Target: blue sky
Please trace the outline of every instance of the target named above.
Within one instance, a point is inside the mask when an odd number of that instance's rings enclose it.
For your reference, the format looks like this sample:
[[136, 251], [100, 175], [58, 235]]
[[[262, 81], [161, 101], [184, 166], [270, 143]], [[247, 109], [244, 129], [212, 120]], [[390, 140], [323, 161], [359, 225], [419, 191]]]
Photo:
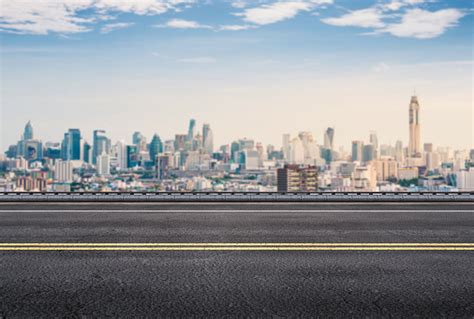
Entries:
[[320, 143], [325, 126], [336, 126], [336, 143], [347, 147], [352, 139], [367, 139], [369, 130], [377, 130], [383, 143], [407, 140], [407, 109], [410, 96], [416, 88], [422, 107], [423, 141], [458, 147], [473, 147], [472, 75], [473, 45], [472, 38], [473, 10], [471, 1], [398, 0], [388, 1], [299, 0], [286, 1], [148, 0], [136, 1], [110, 0], [72, 0], [16, 1], [2, 1], [0, 15], [2, 95], [2, 147], [18, 140], [23, 124], [31, 119], [38, 135], [44, 140], [60, 140], [62, 133], [70, 127], [79, 127], [87, 138], [94, 128], [105, 128], [112, 138], [129, 140], [132, 132], [139, 129], [149, 136], [156, 132], [166, 139], [186, 129], [186, 122], [192, 117], [212, 125], [217, 143], [229, 143], [233, 139], [246, 136], [267, 143], [280, 144], [281, 134], [287, 132], [312, 131]]

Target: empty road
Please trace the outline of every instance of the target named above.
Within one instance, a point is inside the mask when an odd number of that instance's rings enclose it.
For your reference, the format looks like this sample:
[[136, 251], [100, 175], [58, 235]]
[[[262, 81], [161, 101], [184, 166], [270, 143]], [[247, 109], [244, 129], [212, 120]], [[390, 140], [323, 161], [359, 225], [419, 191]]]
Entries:
[[0, 203], [0, 317], [97, 317], [110, 316], [133, 317], [444, 317], [474, 317], [474, 204], [468, 203], [177, 203]]

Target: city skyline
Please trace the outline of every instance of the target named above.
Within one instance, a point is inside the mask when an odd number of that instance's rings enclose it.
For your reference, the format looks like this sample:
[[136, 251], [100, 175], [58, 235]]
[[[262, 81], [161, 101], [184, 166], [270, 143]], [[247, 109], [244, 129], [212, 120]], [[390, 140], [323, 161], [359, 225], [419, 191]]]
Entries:
[[[359, 141], [363, 142], [368, 139], [371, 144], [373, 135], [377, 140], [377, 144], [393, 146], [400, 141], [408, 148], [408, 153], [412, 157], [421, 157], [423, 143], [427, 143], [434, 144], [439, 147], [451, 147], [457, 149], [467, 149], [470, 147], [462, 148], [456, 148], [451, 145], [444, 145], [438, 144], [434, 141], [423, 140], [421, 136], [421, 129], [420, 114], [422, 111], [416, 94], [411, 97], [408, 109], [408, 133], [406, 138], [397, 138], [396, 140], [384, 141], [379, 138], [377, 131], [373, 130], [367, 131], [365, 137], [358, 139], [352, 139], [348, 146], [337, 142], [336, 126], [327, 127], [319, 136], [317, 132], [302, 130], [290, 133], [286, 132], [280, 133], [280, 143], [267, 143], [251, 136], [239, 136], [232, 140], [214, 146], [214, 148], [205, 147], [209, 153], [217, 149], [218, 146], [230, 145], [233, 141], [241, 139], [250, 139], [268, 145], [272, 145], [276, 147], [285, 147], [281, 141], [281, 136], [288, 135], [296, 135], [302, 132], [309, 132], [318, 144], [325, 148], [335, 149], [344, 148], [346, 151], [350, 149], [350, 144], [355, 141]], [[162, 141], [173, 140], [181, 131], [176, 131], [170, 136], [164, 136], [156, 131], [149, 134], [145, 134], [138, 128], [136, 129], [126, 137], [124, 136], [113, 138], [108, 131], [102, 128], [94, 128], [91, 133], [89, 139], [82, 129], [77, 127], [65, 129], [70, 133], [65, 133], [64, 139], [69, 139], [72, 131], [76, 131], [76, 134], [86, 142], [93, 143], [97, 131], [107, 137], [111, 141], [123, 141], [127, 143], [135, 144], [136, 134], [139, 134], [147, 140], [151, 140], [155, 137], [159, 137]], [[197, 134], [202, 136], [204, 142], [206, 133], [210, 128], [210, 123], [204, 122], [200, 122], [203, 131], [199, 133], [199, 128], [196, 128], [196, 118], [191, 118], [187, 129], [181, 130], [189, 137]], [[33, 134], [31, 120], [28, 120], [21, 139], [24, 139], [23, 135], [28, 133]], [[41, 138], [36, 138], [44, 142], [61, 142], [60, 139], [45, 140]], [[92, 162], [99, 155], [93, 149]], [[214, 144], [214, 130], [211, 130], [211, 140]], [[68, 153], [73, 152], [68, 149]], [[78, 159], [73, 156], [72, 159]], [[31, 137], [25, 139], [32, 139]]]
[[88, 141], [78, 128], [70, 128], [64, 133], [61, 141], [42, 141], [40, 136], [36, 135], [31, 121], [27, 121], [20, 139], [14, 144], [10, 145], [4, 155], [0, 156], [0, 188], [7, 190], [41, 191], [48, 190], [62, 191], [111, 190], [166, 190], [197, 191], [202, 190], [277, 191], [400, 191], [447, 190], [451, 191], [471, 189], [474, 181], [474, 149], [455, 149], [426, 142], [421, 145], [423, 129], [422, 109], [417, 96], [413, 95], [410, 99], [407, 115], [409, 141], [407, 146], [400, 139], [393, 145], [383, 144], [375, 131], [369, 131], [369, 141], [353, 139], [349, 150], [336, 144], [337, 130], [333, 127], [327, 127], [324, 133], [324, 144], [318, 143], [312, 132], [301, 131], [296, 135], [282, 134], [281, 145], [265, 144], [251, 138], [240, 138], [222, 145], [215, 145], [213, 129], [209, 123], [199, 123], [194, 119], [189, 119], [187, 130], [174, 133], [174, 139], [162, 139], [156, 132], [150, 140], [138, 130], [131, 135], [131, 143], [123, 138], [114, 140], [109, 137], [106, 130], [99, 128], [94, 129], [92, 141]]
[[16, 129], [31, 119], [45, 140], [53, 139], [71, 127], [80, 127], [85, 133], [101, 126], [114, 139], [129, 135], [138, 128], [148, 136], [156, 132], [170, 138], [186, 118], [212, 123], [218, 145], [246, 135], [266, 143], [278, 144], [282, 132], [312, 131], [318, 137], [328, 127], [337, 127], [336, 144], [349, 145], [353, 139], [364, 139], [368, 130], [378, 131], [380, 140], [408, 142], [406, 121], [405, 113], [408, 96], [416, 89], [423, 108], [423, 140], [459, 148], [471, 148], [474, 140], [472, 102], [472, 6], [467, 2], [408, 0], [365, 1], [328, 0], [258, 1], [179, 1], [155, 0], [131, 4], [126, 1], [45, 1], [37, 2], [7, 1], [0, 14], [2, 84], [1, 105], [1, 145], [3, 149], [18, 139]]

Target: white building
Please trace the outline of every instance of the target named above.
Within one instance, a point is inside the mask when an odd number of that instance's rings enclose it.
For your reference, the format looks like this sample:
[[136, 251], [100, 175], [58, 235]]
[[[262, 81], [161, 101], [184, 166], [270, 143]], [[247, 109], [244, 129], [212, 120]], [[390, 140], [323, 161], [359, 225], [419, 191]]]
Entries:
[[472, 167], [468, 170], [462, 170], [456, 173], [456, 176], [457, 186], [460, 191], [474, 191], [474, 168]]
[[126, 143], [122, 140], [121, 140], [116, 143], [115, 148], [115, 156], [117, 160], [117, 165], [118, 169], [122, 171], [127, 170], [127, 148]]
[[110, 157], [108, 154], [104, 153], [101, 154], [103, 155], [98, 155], [96, 165], [97, 173], [99, 176], [108, 175], [110, 174]]
[[58, 159], [55, 164], [54, 169], [54, 176], [56, 181], [60, 183], [71, 183], [73, 180], [73, 166], [71, 161], [65, 161]]

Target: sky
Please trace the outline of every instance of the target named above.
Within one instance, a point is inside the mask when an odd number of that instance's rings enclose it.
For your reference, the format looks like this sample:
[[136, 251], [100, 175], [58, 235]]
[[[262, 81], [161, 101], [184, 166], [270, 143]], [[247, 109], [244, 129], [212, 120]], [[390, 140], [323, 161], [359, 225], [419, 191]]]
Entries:
[[473, 73], [473, 5], [471, 0], [288, 0], [228, 0], [0, 0], [0, 144], [3, 150], [18, 140], [27, 121], [31, 119], [37, 139], [59, 142], [67, 128], [79, 128], [86, 139], [91, 141], [92, 129], [104, 129], [113, 140], [123, 139], [130, 142], [133, 132], [140, 131], [149, 138], [156, 132], [165, 140], [173, 138], [175, 133], [186, 133], [189, 118], [195, 118], [199, 126], [209, 122], [214, 132], [216, 147], [244, 137], [280, 147], [283, 133], [312, 132], [317, 142], [323, 144], [323, 132], [328, 127], [336, 127], [335, 144], [349, 150], [352, 139], [368, 141], [370, 131], [376, 131], [381, 144], [408, 142], [408, 104], [414, 91], [420, 100], [422, 141], [457, 148], [474, 148]]

